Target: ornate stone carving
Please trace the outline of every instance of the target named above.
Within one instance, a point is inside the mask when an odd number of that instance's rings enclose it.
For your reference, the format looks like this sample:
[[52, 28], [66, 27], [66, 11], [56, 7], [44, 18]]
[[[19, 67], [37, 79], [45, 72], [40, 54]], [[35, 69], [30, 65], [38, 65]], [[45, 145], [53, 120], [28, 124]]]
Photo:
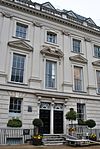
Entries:
[[87, 59], [86, 59], [80, 55], [74, 55], [76, 56], [72, 56], [68, 58], [72, 61], [75, 61], [81, 63], [87, 63], [88, 62]]

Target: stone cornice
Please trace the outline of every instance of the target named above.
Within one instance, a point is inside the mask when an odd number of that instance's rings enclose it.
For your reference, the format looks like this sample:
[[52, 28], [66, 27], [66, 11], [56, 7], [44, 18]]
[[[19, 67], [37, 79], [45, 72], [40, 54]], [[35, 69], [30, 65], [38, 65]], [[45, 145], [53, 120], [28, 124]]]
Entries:
[[33, 51], [33, 47], [26, 43], [24, 40], [20, 39], [21, 40], [10, 41], [9, 40], [8, 45], [11, 47], [20, 49], [28, 51]]
[[86, 64], [88, 62], [87, 59], [86, 59], [80, 55], [77, 55], [69, 57], [70, 60], [73, 61], [81, 63], [85, 63]]
[[83, 26], [82, 24], [75, 21], [71, 20], [67, 18], [67, 19], [62, 18], [58, 16], [56, 16], [52, 14], [47, 13], [34, 8], [29, 7], [24, 5], [22, 5], [18, 3], [16, 3], [12, 1], [5, 0], [1, 0], [0, 3], [0, 5], [2, 5], [6, 7], [8, 7], [12, 9], [17, 9], [15, 10], [21, 11], [26, 13], [30, 13], [28, 14], [33, 15], [44, 18], [45, 19], [52, 20], [50, 21], [56, 22], [60, 24], [66, 25], [77, 29], [80, 30], [84, 31], [85, 32], [89, 32], [87, 33], [93, 34], [99, 36], [100, 36], [100, 31], [97, 30], [92, 28], [92, 27], [87, 26]]
[[100, 68], [100, 60], [92, 62], [92, 65], [97, 66], [99, 66]]
[[53, 57], [55, 57], [62, 58], [64, 54], [63, 53], [60, 49], [55, 48], [46, 46], [44, 46], [44, 47], [41, 51], [40, 50], [41, 54], [46, 55]]

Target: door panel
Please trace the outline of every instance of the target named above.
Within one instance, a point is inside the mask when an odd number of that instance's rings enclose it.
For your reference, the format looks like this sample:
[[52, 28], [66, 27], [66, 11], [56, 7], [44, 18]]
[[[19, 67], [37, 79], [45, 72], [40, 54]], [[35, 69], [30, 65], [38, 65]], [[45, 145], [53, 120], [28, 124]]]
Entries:
[[62, 134], [63, 132], [63, 111], [60, 111], [54, 110], [54, 133], [57, 134]]
[[50, 134], [50, 110], [48, 110], [40, 109], [40, 118], [43, 122], [43, 126], [42, 130], [39, 131], [42, 131], [43, 134]]

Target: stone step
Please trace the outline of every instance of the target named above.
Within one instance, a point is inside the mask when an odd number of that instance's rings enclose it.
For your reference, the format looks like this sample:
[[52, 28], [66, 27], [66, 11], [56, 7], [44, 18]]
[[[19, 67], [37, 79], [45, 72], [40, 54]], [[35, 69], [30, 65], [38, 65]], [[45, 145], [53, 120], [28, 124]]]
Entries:
[[64, 136], [65, 135], [44, 135], [43, 140], [43, 144], [46, 145], [61, 145], [65, 143]]

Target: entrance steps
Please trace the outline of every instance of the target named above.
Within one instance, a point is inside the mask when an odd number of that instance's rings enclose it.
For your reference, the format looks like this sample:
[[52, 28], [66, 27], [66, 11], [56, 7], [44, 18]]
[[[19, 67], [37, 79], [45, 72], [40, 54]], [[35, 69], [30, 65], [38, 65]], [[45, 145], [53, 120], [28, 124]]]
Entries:
[[46, 145], [61, 145], [65, 143], [65, 138], [64, 140], [65, 136], [66, 135], [61, 134], [63, 135], [60, 134], [56, 134], [52, 135], [48, 134], [49, 135], [45, 134], [47, 135], [43, 135], [43, 144]]

